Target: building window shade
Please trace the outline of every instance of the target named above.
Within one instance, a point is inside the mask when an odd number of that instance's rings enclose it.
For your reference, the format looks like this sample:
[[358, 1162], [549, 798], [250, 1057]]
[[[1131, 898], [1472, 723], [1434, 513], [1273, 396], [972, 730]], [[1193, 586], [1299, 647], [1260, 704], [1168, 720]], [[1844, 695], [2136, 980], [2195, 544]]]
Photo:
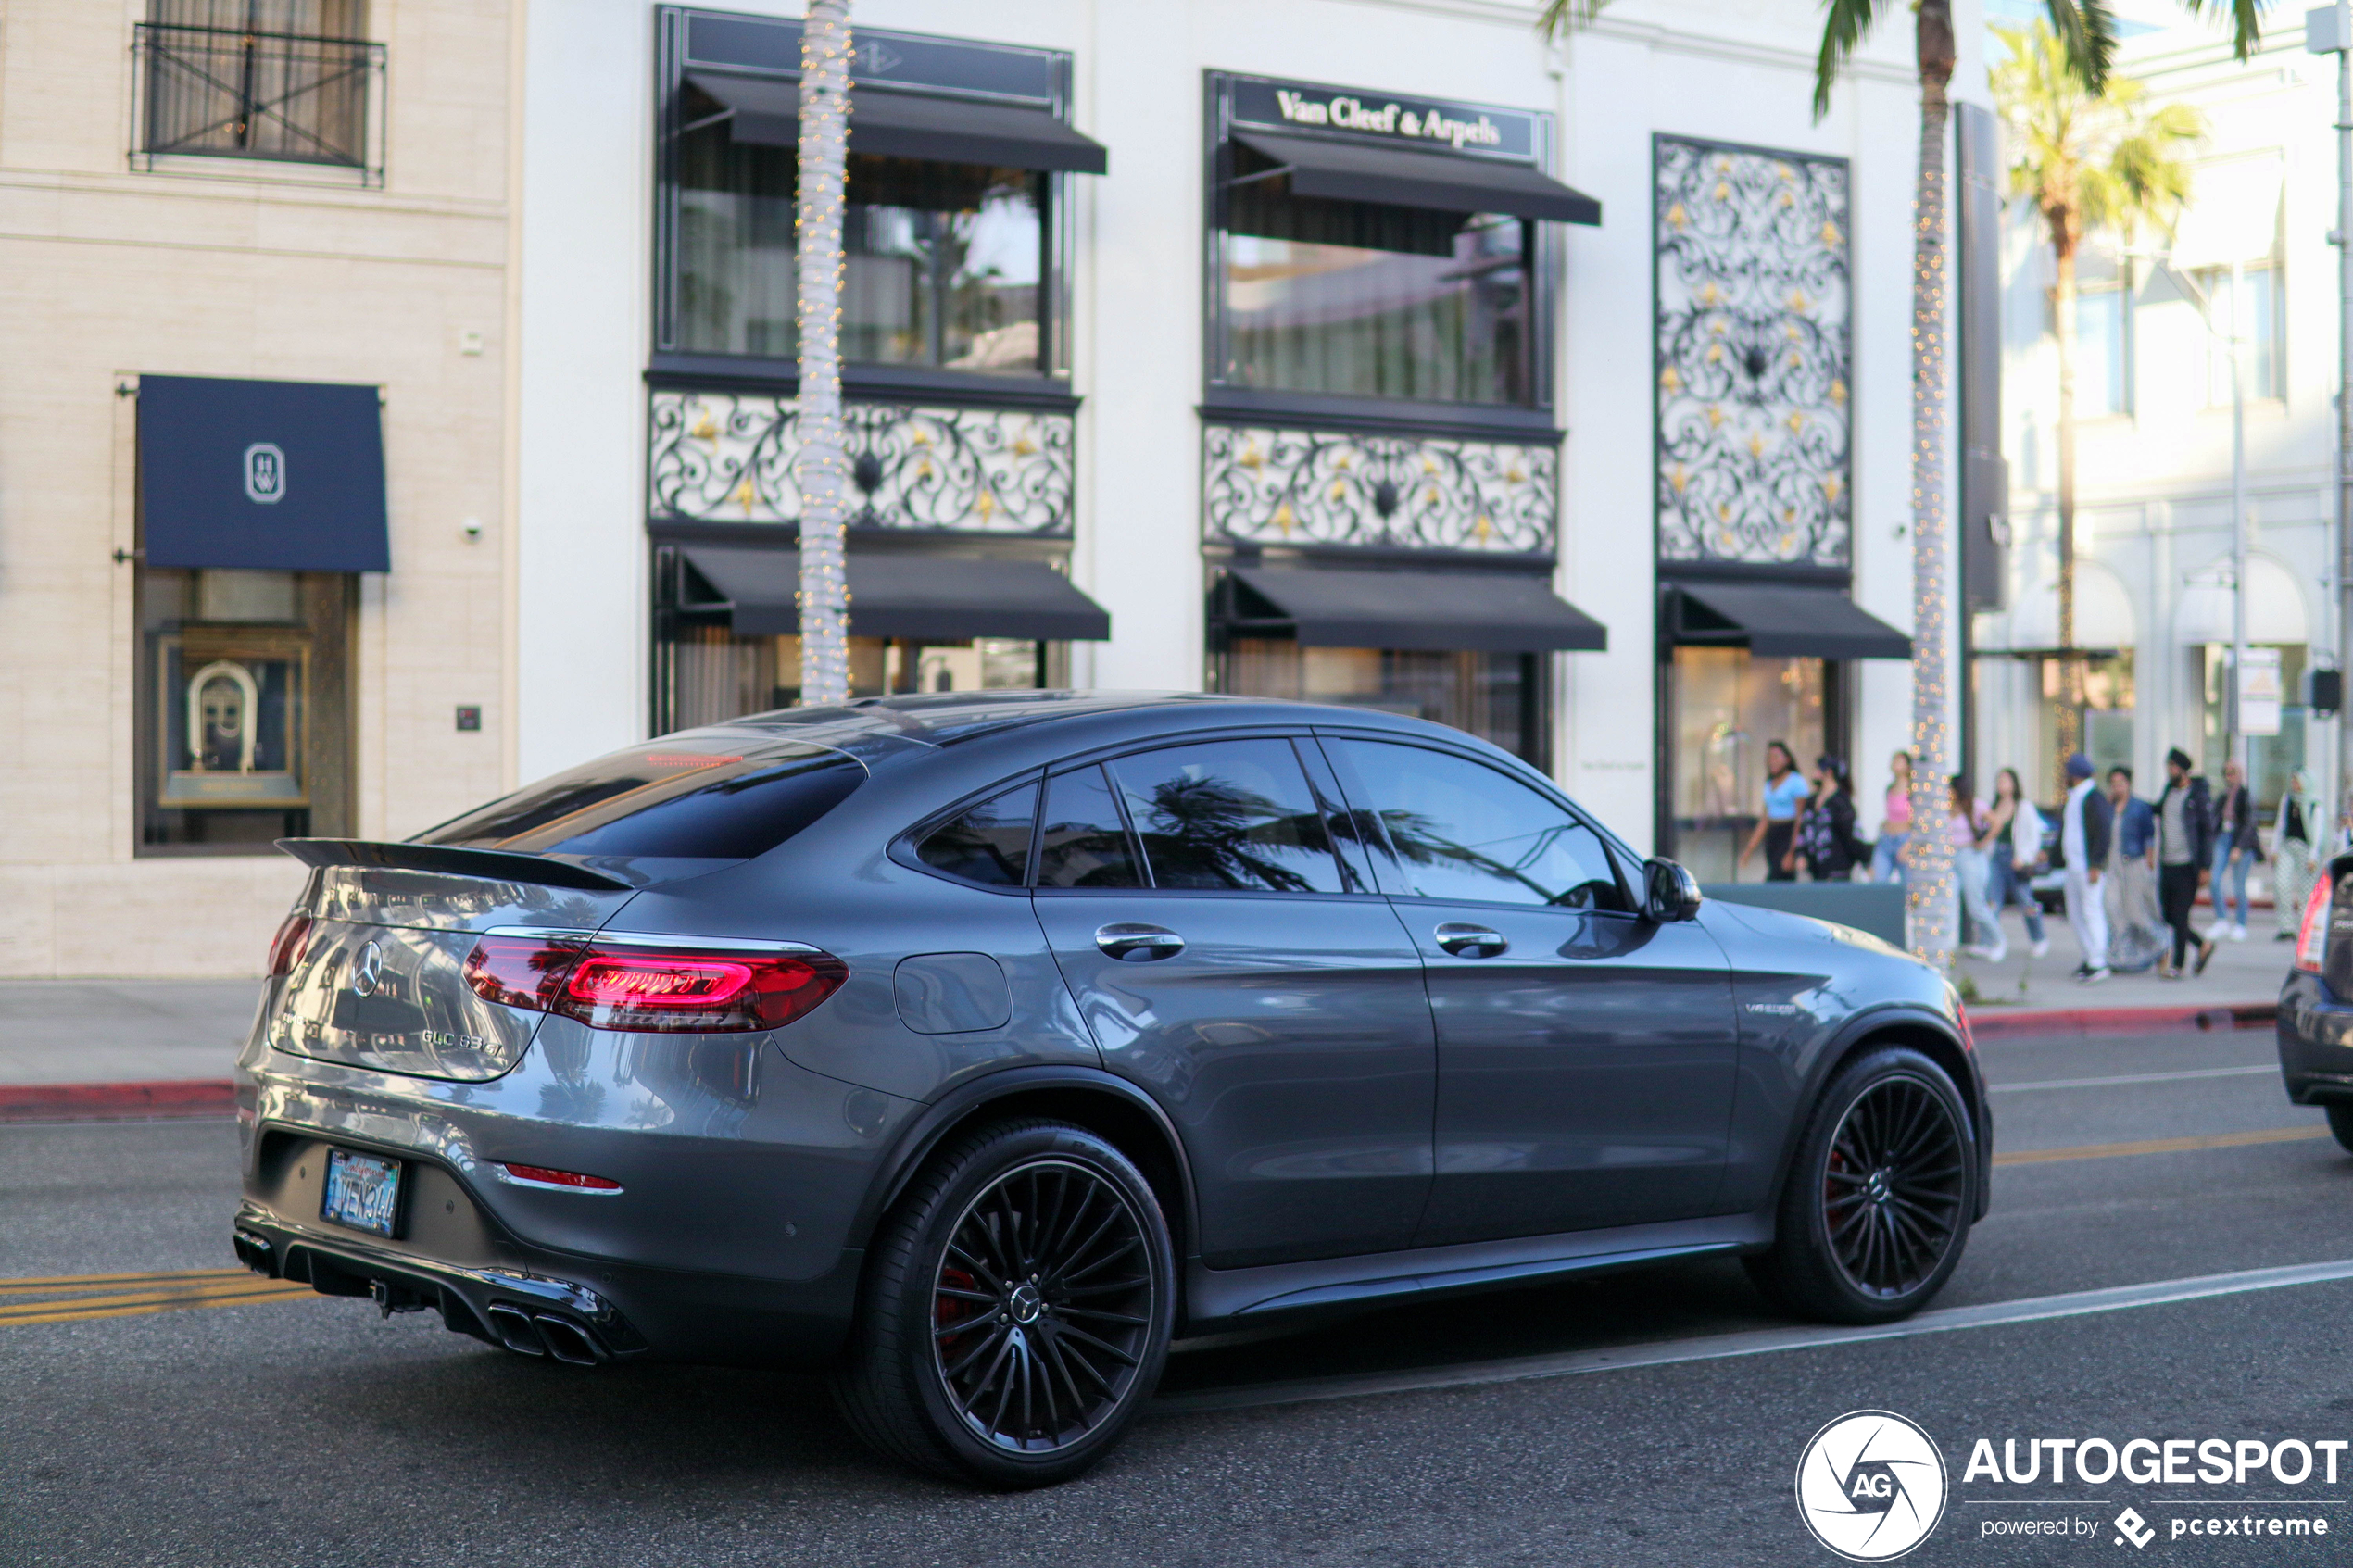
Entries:
[[375, 386], [145, 375], [138, 383], [139, 513], [143, 557], [148, 567], [347, 572], [390, 570], [379, 391]]

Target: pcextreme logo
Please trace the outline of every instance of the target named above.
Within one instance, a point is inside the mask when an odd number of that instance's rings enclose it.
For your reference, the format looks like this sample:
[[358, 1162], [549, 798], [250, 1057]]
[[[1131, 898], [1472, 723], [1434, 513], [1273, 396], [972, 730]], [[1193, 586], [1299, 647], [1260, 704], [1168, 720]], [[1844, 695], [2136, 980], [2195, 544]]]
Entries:
[[1886, 1411], [1866, 1410], [1843, 1415], [1818, 1430], [1805, 1447], [1797, 1469], [1795, 1486], [1800, 1517], [1825, 1548], [1852, 1562], [1877, 1562], [1901, 1557], [1928, 1537], [1943, 1516], [1947, 1499], [1947, 1476], [1941, 1452], [1924, 1431], [1907, 1418]]

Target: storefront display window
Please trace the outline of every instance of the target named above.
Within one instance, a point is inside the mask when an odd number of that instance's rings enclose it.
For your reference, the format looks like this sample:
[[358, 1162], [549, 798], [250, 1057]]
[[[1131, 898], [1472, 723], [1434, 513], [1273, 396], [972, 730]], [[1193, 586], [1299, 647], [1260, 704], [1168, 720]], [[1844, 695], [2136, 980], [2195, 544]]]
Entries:
[[140, 853], [263, 853], [277, 836], [339, 834], [348, 830], [348, 739], [347, 647], [352, 579], [342, 573], [153, 570], [140, 574], [139, 759]]
[[[738, 636], [722, 624], [686, 624], [664, 648], [668, 709], [661, 729], [682, 729], [794, 705], [799, 696], [800, 644], [798, 636]], [[957, 691], [1029, 689], [1067, 684], [1067, 645], [1021, 639], [976, 638], [952, 642], [853, 636], [849, 640], [851, 696]]]
[[[2246, 740], [2248, 780], [2260, 810], [2273, 810], [2294, 771], [2307, 766], [2307, 728], [2310, 709], [2291, 702], [2281, 706], [2276, 732], [2269, 734], [2247, 734]], [[2218, 785], [2229, 750], [2229, 679], [2231, 646], [2227, 644], [2206, 644], [2193, 649], [2202, 695], [2203, 739], [2201, 768]], [[2250, 644], [2250, 653], [2259, 649], [2277, 653], [2279, 691], [2291, 695], [2303, 692], [2309, 650], [2303, 643], [2271, 645]]]
[[1525, 654], [1314, 646], [1285, 639], [1235, 637], [1216, 660], [1216, 689], [1232, 694], [1355, 707], [1425, 719], [1470, 733], [1541, 767], [1547, 762], [1541, 724], [1543, 656]]
[[1676, 646], [1668, 674], [1672, 740], [1669, 788], [1672, 843], [1661, 851], [1685, 863], [1703, 883], [1764, 880], [1762, 857], [1737, 868], [1738, 853], [1760, 816], [1767, 745], [1777, 740], [1786, 744], [1804, 771], [1829, 748], [1828, 661], [1815, 658], [1755, 656], [1743, 646]]
[[1238, 146], [1238, 180], [1228, 195], [1221, 244], [1226, 351], [1223, 380], [1235, 386], [1287, 392], [1409, 398], [1427, 401], [1526, 405], [1533, 400], [1530, 371], [1531, 225], [1514, 218], [1297, 196], [1269, 159]]
[[[1035, 376], [1050, 369], [1041, 310], [1047, 265], [1050, 176], [1030, 170], [853, 154], [849, 159], [841, 349], [846, 361]], [[716, 102], [690, 83], [684, 88], [688, 130], [679, 141], [675, 346], [679, 351], [789, 358], [798, 353], [795, 241], [798, 163], [794, 149], [732, 141]]]

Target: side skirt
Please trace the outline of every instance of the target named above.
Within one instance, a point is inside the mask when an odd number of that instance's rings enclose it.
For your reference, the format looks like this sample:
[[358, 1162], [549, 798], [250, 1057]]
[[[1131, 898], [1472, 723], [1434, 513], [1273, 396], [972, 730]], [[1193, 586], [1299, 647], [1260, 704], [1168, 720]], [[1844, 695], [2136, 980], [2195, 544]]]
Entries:
[[1186, 1315], [1188, 1327], [1263, 1314], [1422, 1294], [1523, 1284], [1567, 1273], [1646, 1263], [1693, 1255], [1762, 1248], [1773, 1239], [1770, 1213], [1757, 1212], [1573, 1233], [1230, 1270], [1210, 1269], [1196, 1260], [1188, 1261]]

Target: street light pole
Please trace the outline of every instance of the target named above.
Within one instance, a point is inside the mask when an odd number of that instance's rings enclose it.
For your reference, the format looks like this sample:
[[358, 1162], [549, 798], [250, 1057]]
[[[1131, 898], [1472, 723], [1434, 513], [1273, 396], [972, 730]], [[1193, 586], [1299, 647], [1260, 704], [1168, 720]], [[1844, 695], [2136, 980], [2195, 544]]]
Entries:
[[2241, 691], [2246, 661], [2246, 595], [2248, 529], [2245, 434], [2245, 391], [2243, 372], [2245, 298], [2243, 263], [2234, 260], [2231, 267], [2232, 294], [2229, 341], [2233, 420], [2233, 657], [2228, 674], [2226, 758], [2238, 763], [2242, 779], [2249, 778], [2241, 704]]
[[2353, 714], [2347, 711], [2345, 684], [2353, 679], [2353, 0], [2336, 0], [2335, 4], [2306, 13], [2307, 52], [2337, 55], [2337, 106], [2334, 129], [2336, 134], [2339, 183], [2337, 225], [2328, 238], [2338, 248], [2340, 326], [2335, 492], [2337, 624], [2336, 663], [2339, 671], [2338, 761], [2334, 816], [2344, 811], [2353, 784]]

